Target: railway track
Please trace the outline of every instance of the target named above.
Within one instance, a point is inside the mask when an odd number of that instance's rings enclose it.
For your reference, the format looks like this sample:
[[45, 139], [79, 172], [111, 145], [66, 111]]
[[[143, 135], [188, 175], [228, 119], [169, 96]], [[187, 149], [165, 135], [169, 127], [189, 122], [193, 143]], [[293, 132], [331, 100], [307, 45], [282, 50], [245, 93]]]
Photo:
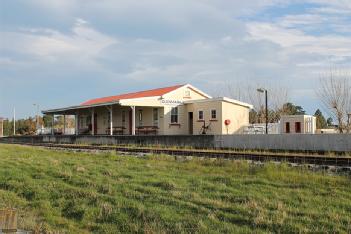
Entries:
[[162, 154], [177, 156], [191, 156], [198, 157], [217, 158], [237, 160], [247, 160], [263, 162], [273, 161], [280, 162], [285, 162], [299, 164], [309, 164], [323, 166], [331, 166], [347, 168], [351, 170], [351, 157], [345, 156], [329, 156], [321, 155], [281, 153], [274, 153], [264, 152], [260, 153], [250, 152], [239, 152], [228, 150], [222, 150], [208, 149], [204, 150], [198, 149], [176, 149], [168, 148], [146, 147], [116, 146], [86, 145], [63, 144], [41, 143], [27, 144], [29, 143], [21, 145], [41, 146], [42, 147], [59, 149], [78, 150], [87, 150], [110, 151], [130, 153], [139, 153]]

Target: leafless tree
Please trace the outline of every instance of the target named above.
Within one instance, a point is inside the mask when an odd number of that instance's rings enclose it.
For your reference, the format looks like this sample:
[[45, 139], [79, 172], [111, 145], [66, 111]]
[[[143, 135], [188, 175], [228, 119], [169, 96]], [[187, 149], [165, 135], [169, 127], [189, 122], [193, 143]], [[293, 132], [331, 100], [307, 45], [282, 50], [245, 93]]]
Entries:
[[284, 87], [280, 86], [276, 86], [264, 84], [238, 83], [227, 83], [222, 90], [222, 95], [227, 96], [234, 99], [242, 101], [247, 102], [253, 105], [255, 110], [257, 114], [256, 119], [253, 121], [261, 123], [265, 122], [265, 96], [261, 93], [256, 90], [259, 88], [263, 88], [267, 89], [268, 93], [268, 103], [270, 112], [269, 117], [269, 122], [278, 122], [283, 111], [283, 105], [289, 101], [289, 96], [288, 89]]
[[338, 131], [341, 133], [346, 132], [344, 131], [350, 132], [350, 121], [347, 116], [351, 113], [351, 90], [350, 82], [351, 76], [349, 73], [334, 69], [326, 73], [321, 75], [320, 80], [320, 87], [317, 91], [317, 95], [323, 103], [325, 107], [334, 118], [337, 122], [338, 126]]

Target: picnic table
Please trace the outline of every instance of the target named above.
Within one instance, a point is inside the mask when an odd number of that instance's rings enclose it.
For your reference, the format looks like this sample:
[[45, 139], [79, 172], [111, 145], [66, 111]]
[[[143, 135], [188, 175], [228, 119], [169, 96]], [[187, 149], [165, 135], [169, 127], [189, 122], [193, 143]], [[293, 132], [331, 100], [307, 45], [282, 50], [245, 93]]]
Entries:
[[[113, 135], [124, 135], [124, 130], [127, 129], [123, 126], [115, 126], [111, 129], [113, 129]], [[106, 130], [106, 134], [110, 134], [110, 128], [109, 126]]]
[[89, 128], [81, 128], [78, 130], [79, 134], [85, 135], [83, 134], [89, 134], [90, 130]]
[[156, 135], [159, 128], [156, 126], [138, 126], [136, 129], [136, 134], [139, 135], [145, 135], [152, 134]]

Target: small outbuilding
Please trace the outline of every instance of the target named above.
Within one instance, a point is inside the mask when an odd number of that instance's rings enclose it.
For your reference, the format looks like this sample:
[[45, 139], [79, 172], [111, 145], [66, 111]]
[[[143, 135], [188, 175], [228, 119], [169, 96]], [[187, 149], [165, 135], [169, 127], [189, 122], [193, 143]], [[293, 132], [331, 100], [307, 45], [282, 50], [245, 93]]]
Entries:
[[[213, 98], [204, 92], [189, 84], [173, 86], [106, 97], [89, 100], [79, 105], [43, 111], [43, 114], [52, 115], [75, 115], [75, 134], [104, 135], [182, 135], [213, 134], [232, 134], [237, 133], [245, 126], [249, 124], [249, 112], [253, 107], [249, 104], [235, 100], [223, 97], [217, 98]], [[63, 134], [67, 133], [64, 126]]]
[[309, 115], [283, 115], [285, 116], [281, 116], [280, 125], [281, 133], [286, 134], [315, 134], [316, 132], [316, 117]]

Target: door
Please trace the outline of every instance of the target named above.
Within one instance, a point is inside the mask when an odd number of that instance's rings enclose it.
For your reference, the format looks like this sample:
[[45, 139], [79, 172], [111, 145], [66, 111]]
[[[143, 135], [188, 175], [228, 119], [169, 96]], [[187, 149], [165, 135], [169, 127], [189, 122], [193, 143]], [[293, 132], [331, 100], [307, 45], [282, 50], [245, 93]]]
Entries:
[[129, 133], [131, 136], [132, 132], [132, 110], [130, 110], [129, 113]]
[[159, 125], [159, 119], [158, 108], [153, 108], [153, 126], [158, 127]]
[[301, 133], [301, 122], [295, 122], [295, 133]]
[[290, 133], [290, 124], [291, 123], [287, 122], [285, 124], [285, 131], [286, 133]]
[[98, 123], [97, 119], [97, 115], [95, 112], [94, 117], [94, 135], [98, 134], [97, 133], [97, 121]]
[[188, 118], [189, 132], [190, 135], [193, 135], [193, 112], [188, 112]]

